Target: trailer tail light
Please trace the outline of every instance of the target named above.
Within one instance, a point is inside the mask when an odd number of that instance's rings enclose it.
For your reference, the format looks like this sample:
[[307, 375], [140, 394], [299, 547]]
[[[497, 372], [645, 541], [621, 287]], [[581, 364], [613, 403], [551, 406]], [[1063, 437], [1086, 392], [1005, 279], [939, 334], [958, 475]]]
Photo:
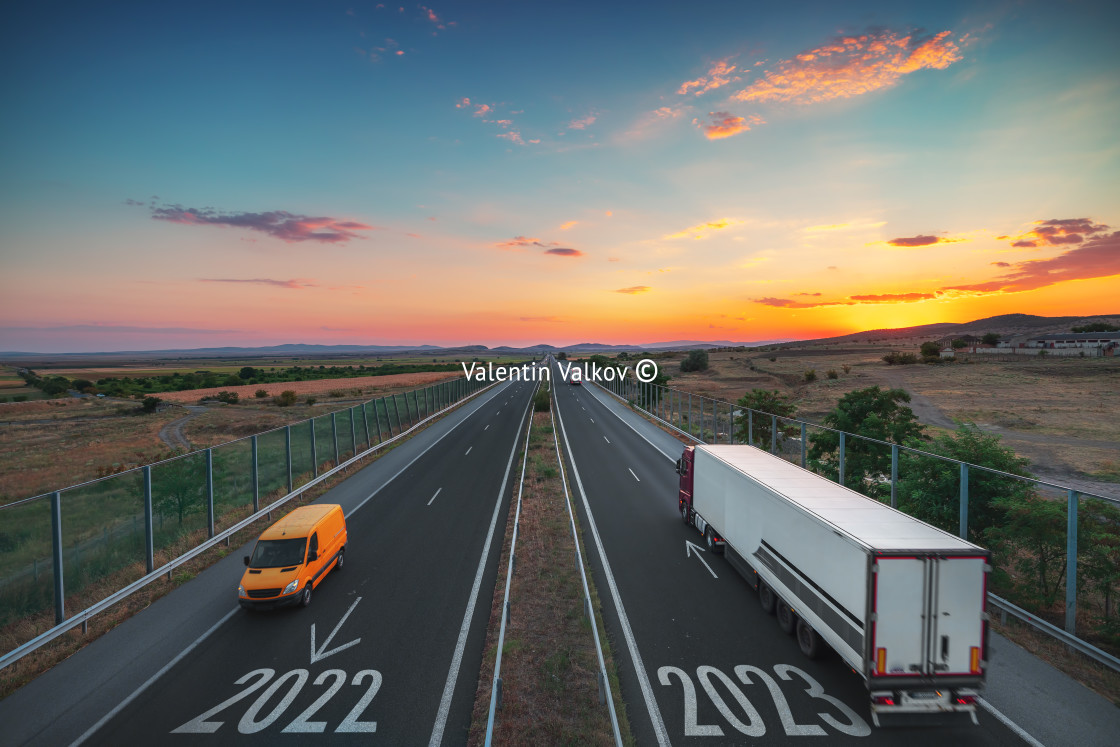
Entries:
[[980, 647], [974, 646], [970, 648], [970, 673], [977, 674], [981, 673], [980, 664]]
[[876, 672], [879, 674], [885, 674], [886, 670], [886, 648], [878, 648], [876, 655]]
[[973, 695], [957, 695], [954, 700], [955, 704], [960, 705], [975, 705], [978, 696]]
[[[871, 699], [874, 705], [893, 706], [896, 704], [895, 698], [891, 695], [873, 695]], [[884, 649], [880, 649], [881, 652]]]

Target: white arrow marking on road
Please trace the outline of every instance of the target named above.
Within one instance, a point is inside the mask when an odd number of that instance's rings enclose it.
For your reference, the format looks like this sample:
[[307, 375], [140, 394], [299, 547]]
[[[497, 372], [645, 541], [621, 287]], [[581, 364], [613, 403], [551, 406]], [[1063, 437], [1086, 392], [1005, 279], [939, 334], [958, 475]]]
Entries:
[[705, 552], [705, 550], [689, 541], [686, 539], [686, 558], [690, 556], [694, 549], [696, 552], [696, 556], [704, 565], [714, 578], [719, 578], [710, 567], [704, 558], [698, 553]]
[[356, 607], [362, 598], [358, 596], [355, 601], [348, 610], [323, 643], [321, 648], [317, 651], [316, 648], [316, 627], [314, 623], [311, 626], [311, 653], [310, 657], [312, 665], [332, 655], [358, 644], [361, 640], [361, 637], [328, 651], [327, 647], [330, 643], [346, 620]]

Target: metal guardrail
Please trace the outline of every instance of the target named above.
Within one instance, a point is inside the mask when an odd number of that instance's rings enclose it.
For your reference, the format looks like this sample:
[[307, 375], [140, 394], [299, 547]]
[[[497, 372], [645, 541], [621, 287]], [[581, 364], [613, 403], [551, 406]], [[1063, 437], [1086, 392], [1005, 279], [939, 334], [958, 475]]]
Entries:
[[1089, 658], [1115, 671], [1120, 672], [1120, 659], [1110, 654], [1042, 619], [1004, 599], [993, 594], [989, 593], [988, 598], [989, 604], [1001, 611], [1001, 622], [1006, 623], [1006, 615], [1012, 616], [1059, 641]]
[[411, 434], [422, 426], [440, 417], [493, 387], [491, 384], [454, 401], [403, 431], [360, 452], [237, 523], [215, 535], [197, 546], [147, 574], [93, 605], [68, 617], [64, 621], [14, 649], [0, 656], [0, 670], [13, 663], [79, 625], [85, 630], [89, 620], [161, 577], [170, 575], [173, 570], [229, 538], [263, 516], [268, 516], [291, 500], [383, 447], [389, 446]]
[[[932, 457], [961, 465], [964, 488], [962, 492], [962, 519], [961, 534], [965, 535], [967, 525], [963, 519], [967, 514], [967, 477], [969, 468], [1067, 491], [1069, 505], [1068, 519], [1074, 531], [1067, 539], [1067, 572], [1067, 593], [1066, 606], [1067, 630], [1060, 628], [989, 592], [989, 602], [1004, 613], [1015, 617], [1103, 665], [1120, 672], [1120, 660], [1075, 635], [1072, 631], [1076, 612], [1076, 528], [1077, 504], [1080, 497], [1091, 497], [1116, 503], [1115, 499], [1081, 492], [1059, 484], [1025, 477], [959, 461], [948, 457], [860, 436], [804, 421], [751, 410], [770, 418], [776, 426], [778, 420], [801, 424], [802, 467], [805, 459], [805, 426], [809, 425], [841, 434], [840, 445], [843, 450], [843, 435], [892, 446], [892, 507], [897, 507], [893, 488], [897, 478], [897, 453], [901, 450]], [[670, 429], [698, 443], [705, 443], [702, 439], [685, 431], [612, 388], [596, 384], [602, 390]], [[713, 403], [728, 405], [732, 426], [736, 405], [712, 399]], [[778, 429], [774, 427], [770, 433], [776, 439]], [[636, 384], [631, 392], [631, 396], [639, 392]]]

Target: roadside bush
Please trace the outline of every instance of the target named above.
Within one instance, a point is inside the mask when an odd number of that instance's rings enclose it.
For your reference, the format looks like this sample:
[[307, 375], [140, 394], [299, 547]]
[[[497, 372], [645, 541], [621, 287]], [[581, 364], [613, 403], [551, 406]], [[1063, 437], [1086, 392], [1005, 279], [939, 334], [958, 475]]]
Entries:
[[[768, 448], [772, 438], [772, 420], [764, 414], [775, 415], [781, 418], [791, 418], [796, 415], [797, 407], [789, 396], [783, 394], [777, 390], [753, 389], [735, 402], [738, 406], [761, 413], [759, 417], [750, 418], [746, 412], [735, 417], [739, 427], [736, 436], [740, 442], [747, 443], [753, 435], [754, 440], [760, 447]], [[796, 427], [790, 425], [778, 424], [778, 436], [792, 437], [797, 431]]]
[[889, 365], [905, 365], [918, 363], [918, 357], [912, 353], [903, 353], [895, 351], [889, 353], [881, 358]]
[[309, 406], [313, 405], [317, 402], [317, 398], [313, 396], [308, 396], [305, 401], [305, 404]]
[[842, 369], [845, 374], [849, 374], [851, 370], [851, 366], [848, 364], [842, 364]]
[[826, 373], [827, 379], [835, 380], [839, 378], [838, 372], [834, 369], [829, 369]]
[[815, 369], [809, 369], [804, 372], [804, 381], [807, 383], [815, 381], [817, 378], [817, 374]]
[[345, 390], [339, 389], [333, 389], [328, 392], [328, 396], [334, 398], [341, 398], [346, 396]]
[[28, 395], [15, 395], [11, 398], [13, 402], [23, 402], [28, 401]]
[[218, 392], [217, 398], [219, 401], [231, 404], [237, 404], [239, 401], [239, 394], [236, 392], [226, 391]]
[[267, 391], [263, 389], [260, 389], [255, 392], [254, 396], [259, 399], [263, 399], [269, 396]]
[[922, 358], [940, 358], [941, 345], [934, 341], [922, 343], [920, 350]]
[[693, 350], [688, 353], [687, 358], [681, 362], [680, 368], [681, 372], [701, 371], [707, 370], [709, 366], [709, 358], [707, 350]]
[[777, 359], [776, 356], [770, 356], [768, 360], [771, 362], [776, 362]]
[[281, 407], [287, 407], [295, 404], [298, 398], [298, 396], [296, 392], [292, 390], [284, 390], [274, 400], [277, 405]]
[[162, 401], [161, 398], [153, 396], [147, 396], [142, 402], [142, 411], [146, 413], [150, 413], [154, 412]]

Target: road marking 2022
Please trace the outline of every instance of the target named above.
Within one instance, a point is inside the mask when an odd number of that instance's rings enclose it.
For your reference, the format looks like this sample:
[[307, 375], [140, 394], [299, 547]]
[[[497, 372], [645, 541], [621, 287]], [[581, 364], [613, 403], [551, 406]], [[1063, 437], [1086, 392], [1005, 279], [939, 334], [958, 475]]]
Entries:
[[[243, 734], [253, 734], [267, 729], [280, 719], [302, 690], [309, 678], [309, 671], [301, 668], [289, 671], [274, 681], [243, 714], [237, 725], [238, 731]], [[251, 671], [236, 681], [236, 685], [246, 685], [256, 677], [256, 681], [240, 692], [200, 715], [175, 729], [171, 733], [183, 734], [187, 733], [208, 734], [217, 732], [226, 722], [209, 720], [222, 711], [251, 695], [273, 679], [276, 673], [274, 669], [262, 668]], [[283, 729], [281, 733], [322, 733], [326, 731], [327, 722], [310, 720], [342, 687], [347, 678], [347, 672], [332, 668], [321, 673], [314, 681], [314, 686], [323, 686], [330, 678], [334, 680], [328, 689]], [[334, 729], [334, 733], [371, 733], [376, 731], [377, 721], [361, 721], [360, 718], [374, 698], [382, 685], [382, 675], [375, 670], [362, 670], [354, 675], [351, 686], [361, 686], [365, 679], [371, 680], [366, 691], [339, 725]], [[294, 680], [281, 700], [261, 719], [258, 715], [289, 680]]]

